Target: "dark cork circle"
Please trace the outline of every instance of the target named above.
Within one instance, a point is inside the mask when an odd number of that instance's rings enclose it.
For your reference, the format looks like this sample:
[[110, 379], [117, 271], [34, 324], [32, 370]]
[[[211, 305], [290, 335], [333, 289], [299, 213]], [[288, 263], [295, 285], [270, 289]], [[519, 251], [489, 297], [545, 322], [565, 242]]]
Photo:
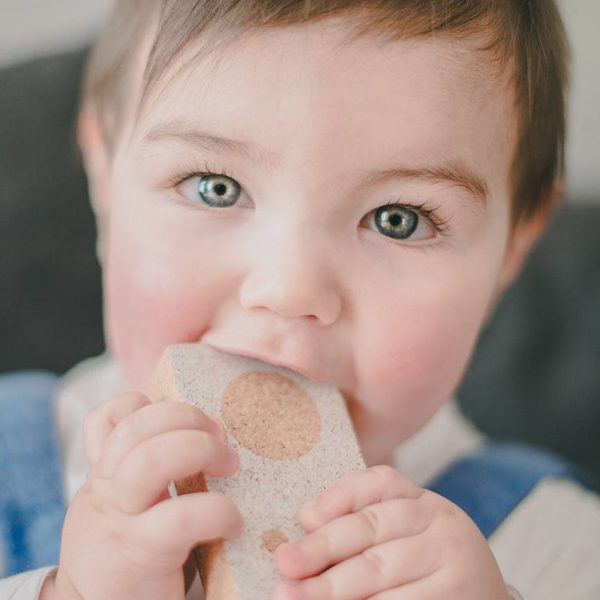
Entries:
[[317, 442], [320, 436], [320, 417], [314, 402], [302, 387], [289, 378], [277, 373], [265, 371], [253, 371], [242, 374], [229, 383], [222, 397], [222, 410], [223, 420], [230, 433], [237, 439], [239, 443], [256, 454], [275, 460], [294, 459], [307, 454]]
[[278, 546], [283, 543], [288, 542], [288, 537], [282, 532], [278, 529], [271, 529], [264, 532], [262, 536], [262, 541], [263, 545], [270, 553], [274, 553]]

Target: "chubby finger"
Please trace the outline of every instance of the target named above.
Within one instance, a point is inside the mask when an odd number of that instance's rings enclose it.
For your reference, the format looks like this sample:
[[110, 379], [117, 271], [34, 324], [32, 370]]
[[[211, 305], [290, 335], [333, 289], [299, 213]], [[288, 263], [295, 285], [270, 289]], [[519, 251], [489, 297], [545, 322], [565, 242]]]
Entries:
[[220, 538], [229, 539], [239, 536], [244, 528], [243, 518], [237, 506], [229, 499], [223, 495], [211, 492], [187, 494], [166, 500], [135, 516], [131, 522], [130, 539], [138, 546], [154, 553], [179, 556], [183, 562], [194, 546]]
[[406, 538], [396, 539], [369, 549], [362, 553], [332, 567], [320, 575], [297, 582], [285, 582], [278, 585], [272, 600], [362, 600], [389, 589], [405, 586], [432, 576], [438, 568], [436, 552], [432, 552], [426, 536], [416, 535]]
[[198, 407], [180, 402], [169, 402], [165, 401], [150, 404], [128, 415], [119, 422], [106, 439], [103, 450], [97, 465], [97, 473], [102, 477], [111, 477], [117, 467], [126, 455], [135, 447], [141, 443], [157, 435], [168, 431], [190, 429], [202, 430], [215, 434], [224, 442], [226, 441], [224, 429], [214, 420], [207, 415]]
[[360, 510], [364, 507], [394, 498], [419, 498], [424, 491], [415, 484], [407, 477], [395, 469], [386, 465], [379, 465], [364, 470], [351, 472], [340, 479], [319, 495], [316, 499], [304, 506], [299, 515], [300, 522], [307, 531], [311, 532], [333, 519]]
[[83, 430], [85, 453], [89, 464], [93, 466], [97, 463], [101, 456], [104, 445], [108, 437], [121, 420], [145, 406], [151, 404], [151, 400], [142, 393], [133, 391], [120, 394], [105, 402], [90, 412], [86, 417], [83, 424]]
[[370, 548], [398, 538], [402, 538], [422, 533], [431, 522], [433, 512], [431, 504], [423, 499], [401, 498], [367, 506], [357, 512], [334, 519], [315, 531], [297, 540], [280, 545], [275, 552], [276, 565], [285, 576], [300, 579], [318, 574], [328, 567], [350, 558]]
[[148, 440], [135, 447], [124, 459], [111, 478], [93, 477], [92, 488], [98, 502], [107, 503], [124, 513], [135, 514], [142, 512], [165, 498], [165, 491], [170, 481], [182, 479], [200, 472], [212, 476], [231, 476], [239, 469], [239, 460], [236, 453], [213, 435], [207, 432], [195, 430], [177, 430], [163, 433]]

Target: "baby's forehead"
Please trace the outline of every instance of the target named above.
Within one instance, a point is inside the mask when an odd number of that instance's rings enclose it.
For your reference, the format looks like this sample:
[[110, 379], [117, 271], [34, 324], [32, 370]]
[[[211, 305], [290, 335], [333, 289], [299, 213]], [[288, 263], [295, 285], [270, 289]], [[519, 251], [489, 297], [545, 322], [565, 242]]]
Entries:
[[[470, 89], [469, 97], [460, 97], [460, 102], [473, 102], [478, 99], [511, 93], [510, 79], [506, 69], [501, 70], [490, 54], [479, 49], [476, 39], [446, 35], [407, 38], [403, 40], [383, 40], [380, 36], [368, 35], [353, 37], [343, 18], [333, 17], [322, 22], [271, 29], [252, 29], [218, 49], [208, 49], [203, 41], [199, 40], [167, 66], [154, 89], [149, 91], [141, 114], [145, 120], [152, 120], [152, 114], [177, 107], [191, 111], [201, 106], [211, 93], [220, 93], [223, 106], [234, 102], [232, 94], [243, 95], [247, 106], [260, 95], [254, 92], [263, 90], [265, 95], [280, 93], [285, 84], [299, 95], [305, 92], [314, 96], [316, 106], [319, 100], [325, 100], [329, 92], [357, 96], [368, 87], [379, 95], [414, 89], [415, 94], [456, 96], [459, 90]], [[418, 84], [434, 71], [440, 85], [426, 87]]]

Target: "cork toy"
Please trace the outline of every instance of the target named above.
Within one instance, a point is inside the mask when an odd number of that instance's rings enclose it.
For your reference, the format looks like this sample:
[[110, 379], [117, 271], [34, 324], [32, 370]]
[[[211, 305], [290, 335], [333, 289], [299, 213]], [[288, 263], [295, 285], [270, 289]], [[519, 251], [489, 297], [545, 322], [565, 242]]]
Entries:
[[272, 554], [280, 543], [306, 534], [296, 518], [300, 508], [346, 473], [365, 467], [343, 396], [335, 386], [315, 383], [294, 371], [250, 358], [230, 354], [203, 344], [181, 344], [167, 347], [158, 364], [151, 384], [151, 396], [154, 401], [170, 400], [194, 404], [210, 416], [218, 418], [226, 429], [228, 442], [240, 456], [240, 469], [233, 477], [223, 478], [195, 475], [173, 483], [178, 495], [206, 490], [220, 493], [234, 500], [244, 517], [245, 531], [239, 538], [198, 546], [194, 553], [207, 600], [268, 600], [280, 578]]

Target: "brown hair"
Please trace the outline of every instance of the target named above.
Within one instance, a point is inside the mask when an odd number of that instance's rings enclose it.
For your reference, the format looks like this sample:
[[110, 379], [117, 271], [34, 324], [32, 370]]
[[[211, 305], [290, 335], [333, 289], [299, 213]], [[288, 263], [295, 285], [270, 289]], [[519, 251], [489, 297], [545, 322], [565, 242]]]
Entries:
[[511, 170], [511, 228], [550, 206], [555, 180], [563, 178], [569, 50], [563, 25], [554, 0], [165, 0], [117, 0], [107, 27], [90, 55], [84, 79], [83, 101], [91, 101], [99, 116], [104, 140], [110, 152], [121, 129], [135, 60], [145, 36], [151, 33], [153, 38], [143, 77], [140, 105], [177, 57], [201, 36], [205, 43], [201, 51], [234, 41], [241, 32], [254, 28], [283, 26], [309, 22], [340, 13], [357, 15], [355, 35], [379, 35], [391, 40], [420, 36], [445, 34], [487, 40], [481, 47], [502, 68], [510, 66], [515, 93], [518, 131], [518, 138]]

